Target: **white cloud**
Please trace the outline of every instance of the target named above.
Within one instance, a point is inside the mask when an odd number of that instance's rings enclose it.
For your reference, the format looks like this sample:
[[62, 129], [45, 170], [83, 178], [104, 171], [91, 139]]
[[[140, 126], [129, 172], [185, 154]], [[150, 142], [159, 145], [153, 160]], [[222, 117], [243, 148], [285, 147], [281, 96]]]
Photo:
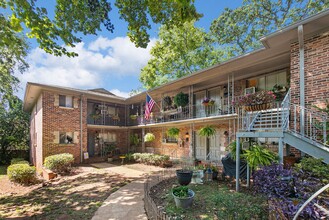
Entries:
[[129, 97], [129, 93], [128, 92], [124, 92], [117, 89], [113, 89], [111, 90], [110, 91], [110, 92], [116, 95], [121, 97], [128, 98]]
[[[28, 60], [30, 67], [26, 73], [17, 75], [21, 82], [21, 86], [24, 90], [26, 82], [34, 82], [48, 84], [58, 85], [77, 88], [93, 88], [106, 87], [106, 81], [115, 79], [116, 81], [123, 77], [138, 76], [142, 67], [146, 64], [150, 57], [149, 53], [150, 49], [155, 43], [155, 39], [152, 39], [147, 49], [137, 48], [130, 41], [128, 37], [118, 37], [110, 39], [101, 36], [86, 46], [84, 42], [78, 44], [71, 50], [78, 53], [79, 57], [69, 58], [64, 56], [60, 57], [56, 57], [46, 53], [42, 50], [38, 48], [33, 49], [29, 55]], [[124, 92], [120, 92], [120, 88], [107, 88], [110, 90], [112, 89], [123, 97], [128, 95]], [[127, 88], [128, 91], [135, 88]]]

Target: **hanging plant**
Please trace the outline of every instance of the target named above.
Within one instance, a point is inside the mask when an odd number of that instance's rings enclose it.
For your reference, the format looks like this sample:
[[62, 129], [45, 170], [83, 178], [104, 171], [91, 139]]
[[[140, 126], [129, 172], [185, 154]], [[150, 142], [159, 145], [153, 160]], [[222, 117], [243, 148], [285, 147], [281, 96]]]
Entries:
[[267, 166], [273, 163], [278, 161], [278, 156], [274, 153], [262, 146], [257, 145], [253, 145], [247, 150], [246, 150], [242, 156], [247, 162], [251, 168], [252, 169], [254, 169], [260, 166]]
[[171, 127], [173, 128], [169, 128], [167, 131], [167, 135], [170, 137], [174, 138], [178, 138], [180, 130], [181, 129], [179, 129], [175, 127]]
[[186, 107], [184, 106], [188, 105], [189, 101], [189, 95], [182, 92], [178, 93], [174, 98], [174, 102], [177, 106]]
[[216, 134], [216, 130], [213, 126], [209, 125], [207, 125], [203, 127], [199, 130], [199, 135], [202, 136], [208, 137], [212, 136]]
[[165, 109], [167, 109], [171, 107], [172, 105], [172, 100], [170, 96], [167, 96], [163, 98], [163, 104]]
[[152, 133], [149, 133], [145, 134], [144, 138], [144, 142], [150, 142], [155, 140], [155, 135]]

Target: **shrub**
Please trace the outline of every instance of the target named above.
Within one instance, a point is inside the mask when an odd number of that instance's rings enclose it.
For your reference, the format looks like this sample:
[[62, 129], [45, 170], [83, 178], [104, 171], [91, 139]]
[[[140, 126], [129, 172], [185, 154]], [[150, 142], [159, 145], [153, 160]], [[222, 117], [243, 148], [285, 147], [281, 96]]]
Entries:
[[16, 164], [28, 164], [30, 163], [22, 158], [13, 158], [11, 161], [11, 165]]
[[318, 159], [311, 157], [304, 157], [299, 164], [295, 164], [295, 168], [297, 171], [302, 170], [308, 174], [309, 175], [318, 178], [320, 178], [323, 183], [328, 183], [329, 181], [329, 175], [328, 171], [329, 169], [329, 165], [324, 163], [323, 160], [324, 159]]
[[34, 182], [36, 173], [36, 171], [35, 167], [31, 166], [30, 166], [27, 164], [12, 164], [14, 165], [10, 165], [7, 169], [7, 174], [9, 178], [11, 181], [23, 184], [28, 184]]
[[57, 173], [67, 173], [71, 171], [71, 166], [73, 163], [74, 162], [74, 158], [72, 154], [66, 153], [62, 153], [64, 154], [59, 154], [46, 157], [44, 162], [44, 166], [49, 169]]
[[169, 161], [170, 157], [167, 155], [161, 155], [149, 153], [134, 153], [133, 156], [134, 160], [140, 163], [148, 164], [153, 165], [157, 165], [157, 166], [164, 162]]

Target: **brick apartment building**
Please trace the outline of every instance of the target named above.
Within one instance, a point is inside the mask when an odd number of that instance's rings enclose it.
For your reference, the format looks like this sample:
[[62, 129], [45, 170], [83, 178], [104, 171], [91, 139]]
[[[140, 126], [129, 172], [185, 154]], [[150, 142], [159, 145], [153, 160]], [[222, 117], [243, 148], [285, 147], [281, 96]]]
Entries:
[[[329, 163], [329, 154], [324, 142], [313, 137], [321, 131], [326, 137], [326, 128], [320, 129], [315, 127], [315, 120], [328, 120], [317, 115], [322, 114], [313, 105], [323, 107], [328, 96], [329, 88], [329, 11], [325, 11], [262, 38], [263, 48], [235, 58], [150, 90], [125, 99], [117, 96], [103, 89], [85, 90], [33, 83], [27, 84], [24, 100], [24, 110], [31, 113], [31, 160], [40, 169], [45, 157], [54, 154], [66, 152], [73, 154], [77, 164], [85, 161], [84, 153], [88, 153], [89, 159], [104, 158], [103, 150], [105, 144], [115, 144], [120, 154], [128, 152], [151, 152], [168, 155], [172, 157], [192, 157], [202, 160], [219, 161], [227, 153], [225, 148], [232, 140], [250, 137], [256, 138], [263, 143], [268, 143], [277, 148], [281, 159], [284, 154], [283, 149], [288, 144], [294, 148], [317, 157], [322, 157]], [[234, 107], [231, 103], [245, 93], [264, 90], [271, 90], [276, 84], [281, 86], [286, 98], [284, 103], [278, 102], [271, 111], [247, 113]], [[181, 92], [189, 95], [188, 105], [184, 107], [169, 108], [164, 100]], [[144, 119], [144, 110], [146, 93], [150, 95], [156, 102], [149, 120]], [[216, 128], [216, 135], [208, 139], [198, 135], [198, 129], [209, 124]], [[176, 127], [180, 129], [179, 139], [172, 139], [166, 136], [167, 128]], [[156, 137], [156, 141], [144, 143], [142, 136], [151, 131]], [[133, 134], [143, 141], [136, 146], [132, 146], [129, 139]], [[212, 99], [216, 102], [211, 106], [201, 105], [205, 96]], [[265, 114], [271, 114], [272, 121], [269, 125], [264, 122]], [[261, 129], [256, 129], [257, 122], [264, 125]], [[273, 124], [273, 118], [278, 122]], [[249, 117], [249, 121], [244, 120]]]

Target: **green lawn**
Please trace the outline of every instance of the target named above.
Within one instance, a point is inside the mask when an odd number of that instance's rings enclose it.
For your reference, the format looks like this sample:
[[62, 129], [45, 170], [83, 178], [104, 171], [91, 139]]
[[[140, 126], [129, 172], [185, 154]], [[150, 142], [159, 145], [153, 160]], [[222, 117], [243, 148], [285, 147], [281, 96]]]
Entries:
[[0, 179], [6, 176], [7, 174], [7, 166], [0, 166]]

